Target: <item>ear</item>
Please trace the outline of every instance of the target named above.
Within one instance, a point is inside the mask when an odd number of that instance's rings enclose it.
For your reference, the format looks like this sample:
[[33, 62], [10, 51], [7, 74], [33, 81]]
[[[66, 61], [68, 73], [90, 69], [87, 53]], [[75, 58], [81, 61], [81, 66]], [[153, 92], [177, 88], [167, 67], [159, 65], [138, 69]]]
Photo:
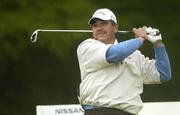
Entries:
[[114, 25], [115, 27], [115, 33], [119, 32], [118, 31], [118, 24]]

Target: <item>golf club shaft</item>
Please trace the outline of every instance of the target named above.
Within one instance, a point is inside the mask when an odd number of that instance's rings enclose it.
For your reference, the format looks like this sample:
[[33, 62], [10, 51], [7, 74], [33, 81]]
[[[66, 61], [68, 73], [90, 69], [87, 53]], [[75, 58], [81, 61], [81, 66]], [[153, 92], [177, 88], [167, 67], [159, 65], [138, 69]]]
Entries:
[[[85, 32], [89, 32], [89, 33], [94, 31], [90, 30], [51, 30], [47, 29], [49, 30], [45, 29], [39, 29], [35, 31], [34, 31], [31, 37], [31, 42], [36, 42], [37, 40], [38, 32], [80, 32], [78, 33], [83, 32], [81, 33]], [[132, 31], [118, 31], [118, 33], [125, 34], [132, 33]]]
[[[86, 33], [90, 32], [89, 33], [94, 31], [90, 30], [51, 30], [43, 29], [39, 29], [36, 31], [43, 32], [83, 32], [81, 33], [86, 32], [84, 33], [88, 32]], [[129, 33], [131, 31], [118, 31], [118, 33]]]

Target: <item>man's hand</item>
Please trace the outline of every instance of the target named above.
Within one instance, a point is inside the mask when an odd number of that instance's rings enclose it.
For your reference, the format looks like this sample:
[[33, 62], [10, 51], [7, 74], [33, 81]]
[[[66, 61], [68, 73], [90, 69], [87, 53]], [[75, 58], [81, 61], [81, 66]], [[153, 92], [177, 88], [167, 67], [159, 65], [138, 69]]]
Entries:
[[145, 41], [146, 40], [148, 36], [147, 35], [146, 29], [144, 28], [137, 28], [139, 29], [133, 28], [133, 33], [134, 31], [135, 37], [136, 37], [142, 40], [143, 41]]
[[150, 27], [146, 28], [148, 27], [143, 27], [145, 28], [148, 35], [147, 34], [147, 39], [154, 44], [157, 42], [162, 40], [161, 34], [160, 34], [159, 30], [154, 28], [154, 29]]

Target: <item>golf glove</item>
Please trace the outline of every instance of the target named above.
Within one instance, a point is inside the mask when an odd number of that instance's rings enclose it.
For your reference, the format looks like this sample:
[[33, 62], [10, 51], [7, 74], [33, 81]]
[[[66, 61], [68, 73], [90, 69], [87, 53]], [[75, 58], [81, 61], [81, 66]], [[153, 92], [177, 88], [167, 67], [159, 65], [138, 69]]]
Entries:
[[159, 30], [154, 28], [149, 27], [145, 29], [147, 30], [146, 31], [148, 35], [147, 34], [147, 39], [154, 44], [155, 43], [160, 40], [162, 40], [161, 34], [160, 34]]

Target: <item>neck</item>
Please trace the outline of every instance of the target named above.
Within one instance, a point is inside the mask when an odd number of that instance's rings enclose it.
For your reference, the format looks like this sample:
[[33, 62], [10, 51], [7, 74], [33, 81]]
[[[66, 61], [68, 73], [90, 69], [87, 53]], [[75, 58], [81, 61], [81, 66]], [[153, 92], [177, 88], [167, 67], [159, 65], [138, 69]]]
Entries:
[[109, 40], [104, 43], [106, 44], [114, 44], [115, 42], [115, 38], [111, 39], [109, 39]]

